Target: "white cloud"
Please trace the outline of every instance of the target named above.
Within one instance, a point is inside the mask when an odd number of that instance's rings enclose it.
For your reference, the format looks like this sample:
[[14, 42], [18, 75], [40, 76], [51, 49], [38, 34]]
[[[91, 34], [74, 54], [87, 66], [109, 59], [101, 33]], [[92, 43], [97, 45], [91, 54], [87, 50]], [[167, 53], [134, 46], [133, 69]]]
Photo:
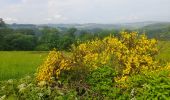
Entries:
[[17, 20], [19, 19], [7, 17], [3, 19], [5, 20], [4, 21], [8, 23], [15, 22], [19, 21]]
[[54, 19], [50, 18], [46, 18], [43, 20], [48, 21], [52, 21]]
[[53, 16], [55, 17], [54, 18], [58, 19], [62, 18], [62, 15], [57, 14]]
[[12, 23], [17, 21], [11, 19], [18, 19], [17, 22], [20, 23], [37, 23], [35, 24], [44, 23], [83, 23], [94, 22], [105, 23], [124, 22], [128, 21], [131, 22], [143, 20], [163, 20], [165, 19], [170, 21], [170, 12], [169, 14], [170, 1], [168, 0], [12, 0], [0, 0], [0, 17], [5, 18], [9, 17], [8, 18], [8, 22]]
[[61, 21], [65, 21], [69, 18], [67, 18], [60, 14], [56, 14], [52, 16], [50, 16], [44, 19], [46, 21], [44, 22], [51, 23], [60, 23]]

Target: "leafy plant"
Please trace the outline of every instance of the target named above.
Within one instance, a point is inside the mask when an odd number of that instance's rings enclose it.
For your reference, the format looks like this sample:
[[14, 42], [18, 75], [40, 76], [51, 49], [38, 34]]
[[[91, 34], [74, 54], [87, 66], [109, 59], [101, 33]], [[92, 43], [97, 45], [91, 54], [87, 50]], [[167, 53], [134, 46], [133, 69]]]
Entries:
[[97, 69], [91, 72], [91, 74], [89, 74], [87, 78], [87, 82], [90, 86], [90, 92], [94, 99], [95, 98], [102, 99], [100, 98], [106, 99], [104, 98], [110, 99], [108, 98], [112, 99], [115, 98], [115, 92], [114, 94], [115, 88], [113, 87], [114, 85], [114, 77], [116, 74], [113, 68], [107, 66], [101, 67], [100, 67]]
[[134, 99], [145, 99], [149, 100], [153, 99], [164, 100], [170, 99], [169, 96], [170, 98], [170, 80], [169, 76], [170, 72], [169, 70], [155, 70], [157, 71], [148, 72], [148, 71], [144, 74], [140, 74], [129, 77], [129, 79], [125, 83], [127, 87], [123, 89], [125, 89], [125, 91], [123, 91], [123, 95], [124, 94], [128, 95], [129, 98]]

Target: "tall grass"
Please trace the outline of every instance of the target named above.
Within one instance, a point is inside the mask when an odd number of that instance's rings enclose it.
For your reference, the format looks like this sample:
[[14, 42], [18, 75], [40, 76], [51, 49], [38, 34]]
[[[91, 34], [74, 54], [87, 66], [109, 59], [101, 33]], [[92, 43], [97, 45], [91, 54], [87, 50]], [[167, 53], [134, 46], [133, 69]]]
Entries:
[[0, 81], [3, 80], [14, 79], [24, 77], [22, 76], [29, 75], [35, 73], [35, 72], [37, 68], [41, 63], [46, 56], [48, 52], [40, 52], [24, 51], [9, 51], [11, 52], [5, 51], [1, 51], [0, 54]]
[[162, 63], [170, 62], [170, 41], [159, 41], [158, 45], [159, 51], [159, 53], [157, 57], [158, 60], [162, 61]]

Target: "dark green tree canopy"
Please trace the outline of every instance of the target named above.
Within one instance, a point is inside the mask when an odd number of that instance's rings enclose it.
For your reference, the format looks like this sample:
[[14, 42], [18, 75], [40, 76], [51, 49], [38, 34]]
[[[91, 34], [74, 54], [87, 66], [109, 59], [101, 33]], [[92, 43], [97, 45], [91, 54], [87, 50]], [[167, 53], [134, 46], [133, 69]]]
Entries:
[[5, 27], [6, 25], [2, 18], [0, 18], [0, 27]]

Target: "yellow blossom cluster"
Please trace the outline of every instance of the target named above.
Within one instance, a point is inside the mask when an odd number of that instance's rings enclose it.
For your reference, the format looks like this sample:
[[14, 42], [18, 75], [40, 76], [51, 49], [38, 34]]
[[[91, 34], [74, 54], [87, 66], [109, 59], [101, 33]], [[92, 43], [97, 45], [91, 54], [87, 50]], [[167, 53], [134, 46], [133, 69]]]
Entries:
[[148, 39], [144, 34], [140, 35], [139, 36], [137, 32], [132, 32], [130, 33], [126, 32], [122, 32], [121, 31], [120, 36], [116, 37], [112, 36], [105, 37], [104, 39], [97, 39], [83, 43], [82, 43], [77, 46], [72, 46], [71, 52], [72, 54], [70, 58], [66, 57], [64, 57], [62, 53], [58, 51], [51, 51], [48, 57], [48, 58], [43, 65], [39, 67], [37, 78], [39, 80], [50, 80], [51, 77], [58, 77], [61, 71], [64, 70], [68, 70], [71, 68], [76, 68], [90, 70], [90, 71], [95, 69], [98, 67], [106, 66], [106, 65], [110, 66], [116, 70], [119, 74], [119, 76], [114, 80], [118, 82], [125, 81], [128, 77], [130, 75], [140, 73], [146, 70], [150, 70], [155, 68], [154, 66], [155, 64], [154, 55], [157, 54], [158, 49], [156, 48], [157, 42], [155, 39]]
[[46, 81], [51, 82], [52, 78], [58, 78], [61, 71], [62, 70], [69, 70], [70, 68], [70, 66], [72, 62], [65, 57], [61, 52], [54, 50], [50, 52], [46, 60], [38, 69], [36, 78], [39, 82], [44, 81]]
[[108, 64], [114, 66], [119, 72], [120, 70], [123, 76], [124, 76], [141, 72], [142, 70], [146, 70], [153, 69], [155, 63], [156, 63], [153, 58], [154, 58], [154, 56], [157, 52], [158, 51], [156, 47], [157, 41], [154, 39], [148, 39], [144, 34], [139, 36], [137, 32], [133, 32], [129, 33], [125, 32], [121, 32], [120, 37], [118, 38], [111, 36], [107, 37], [102, 40], [98, 40], [90, 41], [86, 43], [81, 44], [74, 49], [73, 50], [74, 55], [76, 55], [75, 58], [80, 60], [80, 63], [84, 63], [83, 65], [89, 66], [91, 68], [96, 68], [100, 66]]
[[[162, 67], [161, 65], [157, 70], [157, 71], [161, 71], [165, 70], [166, 71], [170, 71], [170, 63], [167, 63], [166, 66]], [[170, 76], [170, 75], [169, 74], [169, 76]]]
[[122, 72], [122, 79], [118, 77], [114, 79], [118, 82], [120, 82], [120, 80], [124, 81], [127, 75], [128, 76], [132, 74], [135, 74], [143, 72], [143, 71], [156, 69], [155, 67], [156, 61], [154, 59], [154, 55], [157, 54], [158, 50], [156, 44], [157, 46], [157, 41], [154, 39], [148, 39], [144, 34], [139, 36], [138, 36], [137, 32], [128, 33], [126, 32], [122, 32], [121, 35], [120, 39], [121, 43], [125, 46], [126, 50], [125, 48], [124, 50], [119, 52], [118, 59], [119, 63], [123, 69]]

